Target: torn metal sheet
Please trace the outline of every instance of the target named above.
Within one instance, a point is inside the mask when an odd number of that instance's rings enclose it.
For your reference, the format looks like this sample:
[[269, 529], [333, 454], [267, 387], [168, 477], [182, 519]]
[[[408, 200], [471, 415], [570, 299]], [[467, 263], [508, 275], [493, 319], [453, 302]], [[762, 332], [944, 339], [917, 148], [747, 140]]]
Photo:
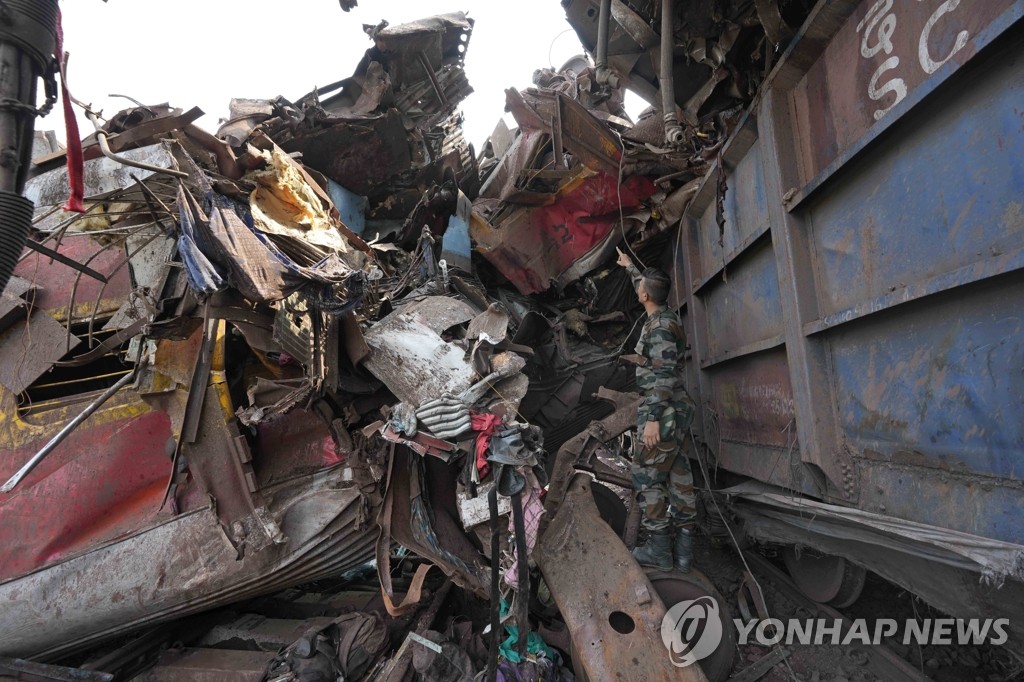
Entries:
[[247, 426], [252, 426], [278, 417], [310, 401], [315, 390], [308, 379], [270, 380], [258, 376], [256, 382], [247, 391], [249, 406], [245, 408], [239, 408], [236, 412], [240, 422]]
[[494, 391], [496, 398], [486, 407], [489, 411], [500, 414], [502, 409], [507, 414], [513, 414], [517, 412], [530, 387], [530, 379], [524, 374], [520, 373], [494, 384]]
[[[561, 446], [555, 456], [545, 501], [545, 508], [548, 520], [556, 514], [577, 471], [581, 469], [594, 473], [597, 480], [609, 480], [602, 476], [601, 467], [595, 460], [595, 444], [610, 442], [628, 430], [635, 428], [637, 409], [641, 400], [636, 394], [617, 393], [601, 386], [597, 396], [615, 402], [615, 412], [601, 420], [591, 422], [586, 429], [568, 440]], [[620, 479], [611, 481], [617, 483], [629, 483], [628, 478], [624, 481]]]
[[[368, 33], [375, 43], [378, 49], [386, 53], [396, 53], [402, 56], [426, 51], [434, 64], [445, 63], [461, 63], [465, 56], [465, 49], [462, 44], [468, 41], [474, 22], [464, 12], [452, 12], [392, 26], [385, 24], [375, 27], [368, 27]], [[423, 75], [414, 71], [412, 76]]]
[[[376, 550], [377, 568], [384, 594], [389, 602], [397, 601], [392, 590], [390, 571], [390, 550], [392, 540], [396, 541], [437, 565], [456, 584], [482, 597], [487, 595], [487, 571], [482, 563], [480, 554], [458, 523], [456, 511], [437, 505], [432, 508], [432, 521], [423, 498], [423, 487], [430, 484], [430, 479], [422, 476], [418, 458], [402, 447], [396, 447], [389, 459], [388, 486], [378, 520], [381, 531]], [[411, 585], [409, 596], [419, 598]], [[432, 460], [423, 460], [428, 470]]]
[[327, 189], [332, 201], [339, 212], [341, 221], [356, 234], [362, 234], [366, 226], [366, 219], [367, 201], [366, 197], [358, 195], [328, 178], [327, 183]]
[[400, 112], [393, 109], [375, 118], [348, 123], [340, 122], [330, 125], [329, 119], [326, 125], [307, 131], [298, 131], [292, 139], [281, 142], [282, 148], [289, 152], [302, 152], [303, 162], [319, 170], [336, 182], [354, 192], [366, 195], [387, 183], [394, 176], [408, 169], [414, 161]]
[[256, 126], [274, 115], [274, 107], [272, 102], [268, 100], [244, 98], [231, 98], [229, 105], [229, 119], [221, 125], [217, 132], [217, 136], [227, 141], [234, 146], [240, 146]]
[[517, 191], [516, 183], [522, 170], [530, 167], [550, 137], [541, 129], [529, 128], [521, 130], [481, 187], [475, 205], [476, 208], [482, 200], [493, 199], [508, 200], [515, 195], [517, 203], [543, 204], [550, 201], [550, 193], [531, 198]]
[[505, 340], [508, 331], [509, 319], [507, 313], [500, 309], [497, 303], [492, 303], [486, 310], [475, 317], [471, 320], [467, 330], [467, 339], [473, 341], [477, 340], [496, 345]]
[[[105, 157], [87, 161], [84, 166], [85, 197], [91, 198], [99, 197], [114, 191], [130, 187], [136, 182], [135, 177], [144, 180], [154, 175], [154, 171], [126, 166], [110, 159]], [[33, 201], [37, 207], [63, 205], [70, 191], [66, 166], [30, 179], [26, 184], [24, 195]], [[161, 143], [123, 152], [121, 155], [130, 160], [167, 169], [175, 169], [176, 165], [173, 155], [165, 144]]]
[[620, 218], [620, 208], [627, 211], [636, 207], [654, 191], [653, 182], [641, 176], [632, 176], [619, 185], [616, 176], [600, 173], [589, 177], [582, 175], [561, 191], [558, 199], [549, 206], [518, 209], [492, 226], [476, 219], [471, 227], [471, 234], [477, 243], [477, 250], [524, 294], [534, 294], [546, 291], [578, 260], [604, 241], [617, 228]]
[[617, 175], [622, 164], [623, 147], [618, 137], [611, 131], [606, 123], [600, 120], [575, 99], [564, 92], [532, 89], [522, 93], [514, 89], [506, 90], [508, 106], [520, 127], [537, 129], [547, 132], [560, 147], [555, 154], [557, 160], [564, 149], [590, 169]]
[[82, 341], [76, 335], [69, 335], [68, 330], [45, 311], [37, 310], [22, 323], [13, 326], [0, 334], [0, 355], [5, 359], [0, 365], [0, 383], [12, 393], [16, 395], [20, 394], [46, 372], [71, 349], [77, 348]]
[[473, 367], [465, 360], [465, 351], [454, 344], [443, 340], [440, 334], [450, 327], [469, 321], [476, 312], [466, 304], [456, 299], [444, 297], [430, 297], [404, 307], [372, 326], [365, 334], [365, 341], [372, 353], [364, 365], [402, 401], [419, 405], [446, 394], [457, 395], [471, 387], [474, 375]]
[[215, 605], [240, 600], [295, 583], [332, 575], [365, 562], [370, 557], [376, 530], [365, 524], [362, 504], [366, 498], [346, 466], [267, 489], [272, 512], [278, 515], [287, 540], [278, 550], [250, 553], [240, 557], [226, 536], [212, 508], [201, 509], [161, 522], [140, 533], [111, 543], [68, 560], [47, 571], [35, 572], [0, 584], [0, 602], [7, 617], [0, 625], [0, 653], [8, 656], [54, 655], [167, 617], [202, 611]]
[[471, 365], [465, 361], [465, 351], [439, 337], [437, 333], [415, 315], [399, 311], [380, 321], [366, 333], [365, 339], [372, 352], [365, 364], [366, 368], [385, 384], [401, 401], [418, 405], [446, 393], [459, 394], [470, 387], [475, 373]]
[[0, 658], [0, 675], [9, 680], [44, 680], [86, 682], [113, 682], [115, 675], [108, 673], [46, 664], [20, 659]]
[[459, 190], [457, 199], [456, 210], [449, 220], [442, 239], [441, 258], [447, 263], [448, 267], [454, 267], [468, 273], [473, 271], [471, 261], [472, 247], [469, 233], [472, 211], [472, 203], [464, 193]]
[[900, 551], [942, 563], [979, 572], [986, 580], [999, 583], [1008, 578], [1024, 581], [1024, 546], [887, 516], [857, 509], [828, 504], [804, 498], [769, 492], [752, 492], [738, 491], [738, 498], [757, 503], [761, 513], [797, 527], [802, 527], [817, 533], [873, 544], [881, 544]]
[[[457, 493], [457, 497], [459, 508], [460, 519], [464, 528], [470, 529], [481, 524], [488, 523], [490, 519], [490, 512], [488, 502], [488, 494], [495, 484], [493, 481], [477, 486], [476, 496], [470, 496], [468, 490], [460, 489]], [[499, 516], [508, 516], [511, 512], [512, 497], [498, 495], [498, 510]]]
[[218, 261], [225, 269], [233, 287], [250, 301], [255, 302], [275, 301], [284, 298], [303, 283], [291, 273], [287, 267], [249, 227], [234, 212], [215, 207], [211, 212], [207, 229], [211, 244], [216, 250]]
[[17, 276], [11, 276], [0, 298], [0, 332], [1, 332], [26, 315], [35, 298], [36, 287], [29, 281]]
[[225, 682], [261, 682], [265, 677], [275, 656], [273, 652], [206, 649], [174, 648], [160, 652], [155, 666], [135, 678], [141, 682], [175, 682], [186, 679], [195, 680], [219, 680]]
[[534, 554], [546, 582], [572, 637], [575, 657], [590, 680], [683, 680], [707, 682], [699, 666], [675, 667], [660, 636], [665, 607], [643, 570], [633, 559], [629, 551], [608, 525], [602, 522], [590, 489], [590, 478], [582, 473], [572, 480], [561, 508], [544, 533]]
[[[132, 290], [118, 311], [104, 324], [103, 329], [123, 329], [143, 318], [149, 318], [159, 309], [164, 300], [166, 288], [174, 267], [173, 258], [176, 253], [177, 243], [173, 238], [162, 236], [134, 235], [127, 238], [125, 245], [127, 251]], [[169, 292], [168, 298], [173, 298], [173, 292]]]

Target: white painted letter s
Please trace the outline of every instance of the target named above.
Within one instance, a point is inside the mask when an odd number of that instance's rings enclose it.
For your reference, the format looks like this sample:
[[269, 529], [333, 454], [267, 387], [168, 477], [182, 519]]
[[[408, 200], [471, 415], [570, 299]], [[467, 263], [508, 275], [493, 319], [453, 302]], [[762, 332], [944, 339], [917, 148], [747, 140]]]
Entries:
[[902, 78], [893, 78], [878, 88], [878, 81], [884, 72], [897, 67], [899, 63], [899, 56], [892, 56], [883, 62], [875, 72], [869, 82], [868, 91], [869, 97], [876, 102], [891, 92], [895, 93], [895, 100], [886, 108], [874, 111], [874, 120], [879, 120], [891, 109], [907, 96], [907, 88], [905, 82]]

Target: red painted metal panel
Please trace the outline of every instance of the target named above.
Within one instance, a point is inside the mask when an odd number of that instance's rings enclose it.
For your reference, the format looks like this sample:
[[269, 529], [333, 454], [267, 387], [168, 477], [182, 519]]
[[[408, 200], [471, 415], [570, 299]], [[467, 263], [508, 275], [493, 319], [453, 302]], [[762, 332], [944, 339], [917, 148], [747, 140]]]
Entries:
[[620, 218], [619, 201], [621, 196], [621, 208], [628, 213], [654, 192], [654, 184], [643, 176], [632, 176], [624, 181], [617, 192], [617, 178], [604, 172], [587, 178], [549, 205], [525, 210], [510, 219], [498, 229], [491, 230], [474, 225], [473, 235], [483, 255], [524, 295], [547, 291], [554, 279], [607, 237]]
[[[106, 248], [89, 263], [89, 258], [104, 248], [91, 238], [69, 235], [64, 238], [57, 250], [62, 254], [81, 263], [88, 263], [89, 267], [110, 278], [105, 287], [103, 283], [86, 274], [82, 274], [75, 289], [75, 281], [79, 273], [70, 267], [35, 252], [30, 252], [15, 268], [14, 274], [28, 280], [42, 285], [36, 295], [35, 306], [43, 310], [60, 311], [69, 305], [71, 292], [75, 290], [76, 319], [80, 319], [90, 313], [102, 289], [101, 309], [116, 309], [127, 297], [131, 289], [128, 265], [123, 266], [111, 276], [114, 269], [122, 262], [126, 255], [125, 248]], [[46, 244], [52, 249], [54, 244]]]
[[[164, 447], [171, 435], [170, 419], [165, 412], [147, 412], [133, 416], [105, 421], [94, 427], [84, 426], [56, 449], [13, 492], [0, 497], [0, 547], [4, 547], [4, 557], [0, 564], [0, 581], [35, 570], [137, 530], [155, 519], [171, 466]], [[39, 449], [44, 439], [4, 452], [0, 462], [0, 478], [5, 480]], [[110, 412], [124, 407], [112, 406]]]
[[345, 460], [347, 456], [338, 452], [324, 421], [311, 412], [304, 410], [295, 410], [284, 418], [272, 420], [258, 425], [254, 448], [254, 466], [261, 489], [274, 483], [335, 465]]

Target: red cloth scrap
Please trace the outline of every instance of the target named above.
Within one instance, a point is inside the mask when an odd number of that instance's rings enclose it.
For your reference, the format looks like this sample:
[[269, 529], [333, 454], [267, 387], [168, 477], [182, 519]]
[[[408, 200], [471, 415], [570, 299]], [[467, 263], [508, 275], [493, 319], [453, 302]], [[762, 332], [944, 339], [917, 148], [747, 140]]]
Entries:
[[486, 459], [489, 443], [496, 429], [501, 423], [501, 416], [489, 413], [472, 413], [471, 418], [471, 427], [477, 434], [475, 445], [476, 464], [481, 480], [489, 473], [489, 464]]
[[67, 145], [66, 151], [68, 175], [71, 193], [64, 207], [65, 211], [84, 213], [83, 154], [80, 135], [67, 84], [65, 57], [63, 47], [63, 34], [61, 13], [58, 8], [56, 35], [56, 56], [60, 65], [62, 100], [66, 131]]

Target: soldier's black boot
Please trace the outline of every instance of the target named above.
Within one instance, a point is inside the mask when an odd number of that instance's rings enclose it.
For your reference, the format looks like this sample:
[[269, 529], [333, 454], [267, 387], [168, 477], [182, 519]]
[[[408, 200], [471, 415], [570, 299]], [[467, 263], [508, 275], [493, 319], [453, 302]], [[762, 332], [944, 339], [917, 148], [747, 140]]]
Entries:
[[640, 565], [664, 571], [670, 571], [673, 565], [672, 550], [672, 539], [668, 528], [658, 531], [652, 531], [646, 543], [638, 546], [632, 552], [633, 557]]
[[684, 527], [678, 527], [675, 532], [674, 543], [674, 566], [675, 570], [681, 573], [689, 573], [691, 569], [692, 559], [692, 533], [691, 529]]

